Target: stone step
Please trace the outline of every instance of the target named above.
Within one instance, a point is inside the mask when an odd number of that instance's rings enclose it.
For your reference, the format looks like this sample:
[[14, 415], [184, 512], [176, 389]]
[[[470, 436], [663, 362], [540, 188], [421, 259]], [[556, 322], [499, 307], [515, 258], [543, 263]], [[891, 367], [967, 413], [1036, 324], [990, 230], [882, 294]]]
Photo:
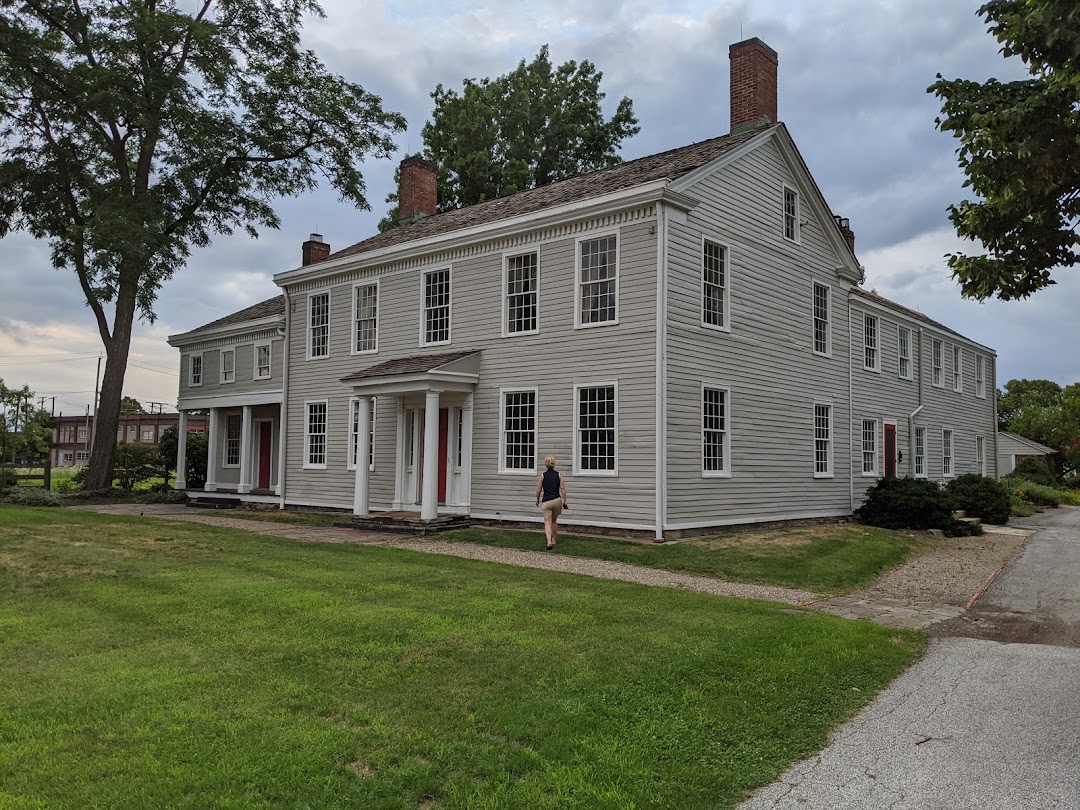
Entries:
[[186, 505], [189, 507], [207, 509], [233, 509], [238, 508], [242, 505], [242, 501], [238, 498], [195, 498], [188, 501]]

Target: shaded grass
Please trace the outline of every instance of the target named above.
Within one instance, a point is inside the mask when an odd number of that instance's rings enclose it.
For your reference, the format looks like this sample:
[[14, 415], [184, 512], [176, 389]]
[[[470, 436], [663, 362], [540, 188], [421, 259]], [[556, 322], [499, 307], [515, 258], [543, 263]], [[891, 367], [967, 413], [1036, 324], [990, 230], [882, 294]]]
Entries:
[[262, 521], [296, 525], [303, 525], [329, 527], [339, 522], [349, 522], [351, 518], [351, 513], [345, 510], [337, 511], [320, 511], [240, 508], [228, 511], [228, 517], [245, 520]]
[[[914, 534], [854, 524], [794, 528], [765, 532], [752, 532], [716, 538], [658, 544], [561, 534], [554, 553], [630, 563], [652, 568], [743, 582], [774, 585], [809, 590], [821, 595], [834, 594], [866, 586], [887, 571], [906, 560], [921, 542]], [[533, 550], [543, 549], [545, 543], [543, 533], [477, 529], [469, 529], [446, 534], [443, 538], [454, 541]]]
[[922, 636], [822, 615], [782, 612], [778, 606], [374, 547], [304, 544], [238, 531], [149, 519], [0, 506], [0, 806], [117, 807], [297, 806], [534, 808], [729, 806], [824, 744], [828, 730], [851, 715], [920, 653]]

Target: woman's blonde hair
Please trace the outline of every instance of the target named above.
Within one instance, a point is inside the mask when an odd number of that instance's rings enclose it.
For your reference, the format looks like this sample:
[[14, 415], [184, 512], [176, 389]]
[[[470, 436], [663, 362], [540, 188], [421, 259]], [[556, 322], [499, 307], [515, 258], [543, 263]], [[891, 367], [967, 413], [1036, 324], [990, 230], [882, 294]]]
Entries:
[[544, 463], [547, 469], [552, 469], [555, 467], [556, 462], [556, 458], [553, 456], [546, 456], [544, 459]]

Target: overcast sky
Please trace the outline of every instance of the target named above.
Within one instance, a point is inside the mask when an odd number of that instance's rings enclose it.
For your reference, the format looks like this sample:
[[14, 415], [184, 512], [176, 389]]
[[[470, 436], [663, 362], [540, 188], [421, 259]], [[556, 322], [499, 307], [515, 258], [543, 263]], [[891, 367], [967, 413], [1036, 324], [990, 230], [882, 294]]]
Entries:
[[[627, 160], [728, 132], [728, 44], [757, 35], [779, 52], [779, 110], [833, 211], [851, 219], [869, 288], [920, 311], [997, 350], [999, 379], [1048, 378], [1064, 384], [1080, 380], [1075, 304], [1080, 298], [1080, 274], [1058, 273], [1058, 284], [1022, 302], [980, 304], [962, 300], [942, 257], [961, 247], [948, 222], [946, 207], [964, 195], [952, 139], [933, 127], [940, 104], [925, 91], [939, 72], [948, 77], [1016, 79], [1024, 74], [1017, 60], [1004, 61], [975, 11], [978, 0], [818, 0], [814, 3], [775, 0], [583, 3], [579, 0], [532, 0], [528, 3], [396, 0], [392, 3], [323, 0], [327, 19], [308, 21], [304, 40], [330, 68], [383, 97], [384, 107], [404, 113], [410, 128], [397, 139], [402, 154], [422, 148], [420, 130], [431, 111], [430, 92], [437, 83], [458, 88], [463, 78], [500, 75], [549, 42], [553, 61], [590, 59], [603, 71], [608, 115], [624, 94], [632, 98], [642, 131], [622, 146]], [[164, 339], [276, 294], [272, 275], [299, 265], [301, 244], [311, 231], [321, 232], [335, 250], [374, 234], [397, 159], [365, 164], [370, 212], [341, 206], [330, 189], [280, 202], [282, 230], [263, 233], [256, 242], [244, 236], [220, 239], [191, 258], [161, 290], [155, 324], [137, 324], [124, 393], [176, 406], [178, 354]], [[28, 383], [39, 396], [56, 397], [57, 411], [81, 413], [91, 399], [100, 340], [72, 273], [51, 269], [48, 245], [15, 234], [0, 241], [0, 375], [8, 385]]]

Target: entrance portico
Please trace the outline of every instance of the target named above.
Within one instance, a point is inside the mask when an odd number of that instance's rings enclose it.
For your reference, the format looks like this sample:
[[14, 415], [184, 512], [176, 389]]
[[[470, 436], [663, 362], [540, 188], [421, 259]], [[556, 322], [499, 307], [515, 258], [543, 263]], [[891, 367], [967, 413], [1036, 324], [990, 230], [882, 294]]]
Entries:
[[[396, 408], [395, 474], [394, 509], [402, 509], [419, 501], [421, 519], [428, 522], [438, 517], [440, 500], [444, 501], [444, 512], [468, 512], [471, 473], [472, 421], [473, 391], [479, 380], [480, 353], [475, 351], [422, 355], [388, 361], [342, 378], [341, 382], [350, 389], [355, 400], [358, 426], [372, 425], [373, 398], [378, 398], [380, 414], [385, 406]], [[362, 461], [369, 458], [371, 435], [368, 429], [356, 429], [356, 473], [352, 512], [359, 516], [369, 513], [370, 466]], [[452, 491], [456, 503], [450, 503], [448, 497]]]

